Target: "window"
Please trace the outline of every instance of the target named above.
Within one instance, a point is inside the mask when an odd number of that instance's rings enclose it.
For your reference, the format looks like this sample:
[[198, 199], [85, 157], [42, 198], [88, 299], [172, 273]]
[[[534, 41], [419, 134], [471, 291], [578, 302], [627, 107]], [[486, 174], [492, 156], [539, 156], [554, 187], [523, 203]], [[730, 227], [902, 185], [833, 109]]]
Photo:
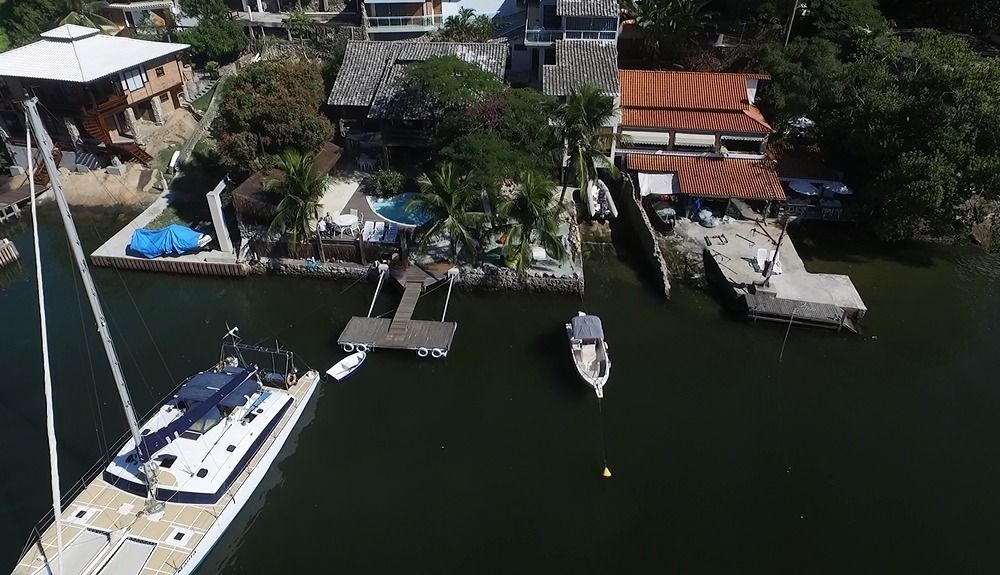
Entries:
[[170, 97], [169, 93], [164, 93], [159, 96], [159, 101], [165, 103], [169, 101]]
[[173, 539], [176, 541], [180, 541], [184, 538], [185, 534], [186, 533], [180, 532], [178, 532], [174, 534]]
[[79, 510], [75, 515], [76, 518], [82, 518], [86, 515], [87, 511], [85, 510]]
[[161, 77], [165, 75], [165, 72], [164, 67], [160, 66], [160, 67], [155, 68], [155, 71], [156, 77]]
[[206, 468], [201, 468], [196, 474], [197, 477], [202, 478], [206, 477], [208, 473], [208, 469]]
[[159, 457], [159, 464], [161, 468], [169, 468], [173, 465], [177, 458], [176, 456], [172, 455], [164, 455]]
[[119, 72], [120, 83], [123, 90], [133, 91], [141, 89], [148, 80], [144, 70], [140, 67], [136, 67], [125, 71]]
[[236, 446], [234, 445], [228, 445], [227, 449], [226, 447], [227, 452], [234, 452], [236, 448]]

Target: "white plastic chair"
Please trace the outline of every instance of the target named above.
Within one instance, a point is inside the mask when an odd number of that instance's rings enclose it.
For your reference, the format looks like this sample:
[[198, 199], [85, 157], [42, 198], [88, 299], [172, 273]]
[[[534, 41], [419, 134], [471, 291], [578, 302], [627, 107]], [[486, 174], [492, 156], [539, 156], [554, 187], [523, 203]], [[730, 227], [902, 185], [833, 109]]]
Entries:
[[365, 221], [362, 232], [362, 238], [366, 241], [370, 241], [372, 236], [374, 232], [374, 222], [370, 221]]
[[386, 230], [386, 223], [381, 221], [375, 223], [374, 228], [374, 232], [371, 241], [376, 242], [381, 242]]

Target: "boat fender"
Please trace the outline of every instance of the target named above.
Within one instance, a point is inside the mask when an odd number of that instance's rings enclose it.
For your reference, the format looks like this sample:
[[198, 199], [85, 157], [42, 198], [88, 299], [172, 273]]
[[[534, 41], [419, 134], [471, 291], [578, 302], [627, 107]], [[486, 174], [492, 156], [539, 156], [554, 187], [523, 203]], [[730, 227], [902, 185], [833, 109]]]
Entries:
[[427, 357], [429, 352], [428, 353], [428, 349], [424, 347], [420, 347], [417, 351], [417, 355], [420, 357]]
[[368, 348], [367, 344], [358, 344], [355, 348], [356, 351], [363, 352], [367, 352]]
[[355, 348], [354, 344], [350, 343], [346, 343], [342, 345], [343, 352], [350, 353], [354, 352]]
[[433, 358], [437, 359], [443, 357], [443, 353], [441, 349], [437, 348], [433, 348], [430, 353]]
[[288, 373], [286, 376], [286, 383], [289, 387], [294, 386], [297, 380], [296, 374], [292, 373]]

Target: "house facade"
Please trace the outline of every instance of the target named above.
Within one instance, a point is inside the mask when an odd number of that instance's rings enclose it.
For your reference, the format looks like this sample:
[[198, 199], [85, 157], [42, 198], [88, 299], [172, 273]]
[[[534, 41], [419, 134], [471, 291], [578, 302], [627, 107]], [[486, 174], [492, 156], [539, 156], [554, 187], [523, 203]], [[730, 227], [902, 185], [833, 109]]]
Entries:
[[728, 203], [734, 199], [764, 204], [765, 212], [770, 202], [784, 201], [785, 196], [772, 160], [766, 155], [771, 127], [755, 104], [759, 84], [770, 77], [760, 74], [713, 73], [634, 70], [620, 70], [621, 102], [621, 120], [617, 129], [622, 141], [615, 151], [616, 161], [630, 172], [641, 195], [678, 200], [688, 212], [718, 200]]
[[43, 119], [54, 142], [62, 152], [61, 164], [75, 170], [77, 166], [96, 167], [114, 155], [121, 160], [151, 161], [151, 156], [141, 147], [150, 126], [162, 124], [173, 111], [180, 107], [186, 71], [180, 57], [189, 46], [102, 35], [95, 29], [71, 25], [65, 25], [44, 33], [37, 42], [0, 54], [0, 134], [16, 164], [26, 168], [25, 127], [19, 103], [27, 97], [37, 97], [44, 113]]

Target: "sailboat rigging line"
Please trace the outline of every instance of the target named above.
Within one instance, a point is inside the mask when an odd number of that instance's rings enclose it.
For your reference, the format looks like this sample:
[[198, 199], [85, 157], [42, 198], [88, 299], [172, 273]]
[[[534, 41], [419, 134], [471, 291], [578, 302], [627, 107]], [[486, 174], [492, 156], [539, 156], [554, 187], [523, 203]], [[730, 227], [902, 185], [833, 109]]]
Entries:
[[365, 279], [367, 279], [367, 274], [366, 276], [362, 276], [358, 278], [345, 288], [336, 295], [343, 295], [343, 294], [356, 285], [361, 281]]
[[[28, 179], [30, 188], [33, 242], [35, 251], [37, 291], [38, 296], [44, 389], [46, 409], [46, 428], [49, 452], [52, 505], [56, 530], [56, 539], [57, 575], [63, 575], [63, 545], [61, 519], [62, 512], [57, 447], [55, 429], [50, 357], [48, 344], [42, 264], [38, 226], [37, 201], [35, 191], [33, 158], [31, 150], [31, 130], [28, 128], [26, 137], [28, 162]], [[27, 125], [28, 113], [26, 109], [25, 113]]]
[[[178, 381], [173, 375], [146, 321], [121, 271], [117, 267], [113, 267], [126, 292], [133, 307], [149, 338], [151, 343], [159, 358], [171, 382], [176, 382]], [[93, 226], [94, 232], [103, 243], [105, 241], [95, 226]]]
[[[74, 274], [70, 274], [74, 279], [74, 290], [77, 300], [83, 340], [83, 347], [86, 353], [95, 401], [95, 408], [99, 425], [98, 431], [99, 453], [106, 454], [109, 452], [109, 448], [106, 431], [104, 423], [100, 399], [92, 355], [89, 345], [89, 338], [82, 300], [80, 293], [79, 278]], [[72, 251], [67, 238], [67, 249], [72, 259]]]
[[[127, 338], [123, 338], [121, 343], [134, 366], [144, 386], [153, 402], [157, 401], [158, 397], [154, 392], [146, 377], [129, 344]], [[106, 315], [112, 327], [119, 333], [123, 332], [122, 325], [111, 311], [106, 310]], [[103, 296], [99, 299], [103, 300]]]

